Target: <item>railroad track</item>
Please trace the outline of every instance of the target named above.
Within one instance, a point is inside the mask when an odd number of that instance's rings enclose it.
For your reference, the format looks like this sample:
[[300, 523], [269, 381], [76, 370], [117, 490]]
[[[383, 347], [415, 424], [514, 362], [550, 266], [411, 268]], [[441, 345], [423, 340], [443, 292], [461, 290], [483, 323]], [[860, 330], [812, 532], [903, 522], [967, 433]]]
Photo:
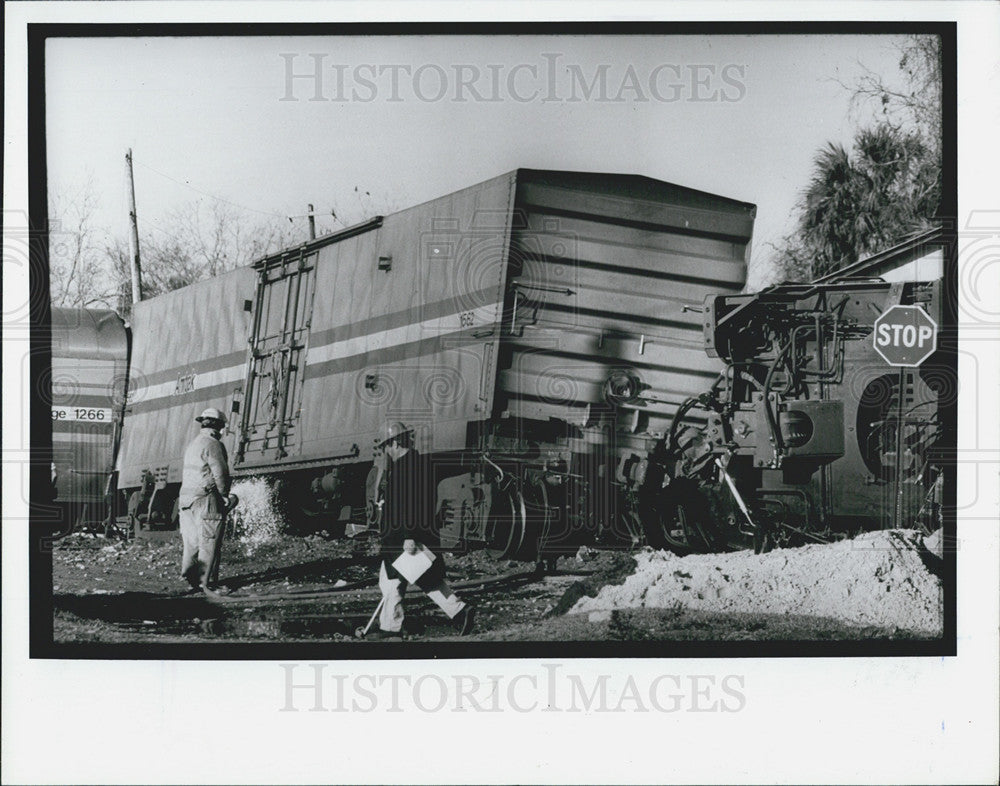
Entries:
[[[352, 599], [380, 596], [381, 592], [371, 579], [321, 590], [287, 591], [272, 593], [243, 593], [235, 592], [211, 598], [211, 602], [223, 605], [252, 605], [283, 601], [314, 601], [351, 595]], [[562, 570], [544, 573], [540, 573], [534, 570], [521, 570], [458, 581], [449, 581], [450, 586], [456, 590], [465, 590], [474, 593], [482, 589], [493, 588], [506, 584], [511, 585], [521, 585], [541, 580], [547, 577], [584, 577], [593, 575], [594, 571], [570, 571]], [[192, 590], [180, 595], [164, 595], [163, 598], [187, 600], [205, 600], [205, 594]]]
[[[85, 619], [100, 620], [122, 630], [149, 635], [210, 637], [212, 641], [300, 640], [353, 639], [356, 627], [367, 622], [380, 597], [379, 588], [368, 581], [319, 590], [229, 594], [210, 599], [198, 592], [138, 597], [110, 594], [62, 597], [57, 600], [57, 608]], [[544, 574], [531, 570], [516, 570], [449, 583], [465, 597], [478, 605], [484, 626], [534, 619], [554, 604], [574, 579], [592, 575], [594, 571], [565, 570]], [[413, 625], [407, 638], [449, 636], [453, 634], [445, 618], [434, 612], [433, 603], [424, 593], [413, 591], [406, 598], [408, 624]]]

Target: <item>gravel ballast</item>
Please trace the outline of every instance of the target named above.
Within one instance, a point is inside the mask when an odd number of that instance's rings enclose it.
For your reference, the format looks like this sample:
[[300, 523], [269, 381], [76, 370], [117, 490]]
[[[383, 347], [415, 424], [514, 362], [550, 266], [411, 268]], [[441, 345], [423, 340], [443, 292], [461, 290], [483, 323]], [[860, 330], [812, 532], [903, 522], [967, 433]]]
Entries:
[[942, 595], [940, 579], [926, 567], [934, 562], [924, 543], [924, 534], [906, 529], [865, 533], [850, 540], [778, 550], [756, 556], [752, 551], [680, 557], [669, 552], [648, 550], [635, 554], [637, 569], [620, 585], [604, 586], [595, 597], [582, 598], [570, 609], [570, 614], [641, 608], [686, 608], [710, 611], [808, 615], [835, 619], [853, 625], [895, 628], [938, 637], [942, 632]]

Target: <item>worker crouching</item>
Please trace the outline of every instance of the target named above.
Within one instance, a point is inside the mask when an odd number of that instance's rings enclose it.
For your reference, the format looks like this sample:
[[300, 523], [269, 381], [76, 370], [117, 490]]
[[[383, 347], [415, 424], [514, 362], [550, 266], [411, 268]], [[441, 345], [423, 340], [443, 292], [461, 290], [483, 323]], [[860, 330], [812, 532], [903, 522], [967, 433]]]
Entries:
[[402, 554], [405, 561], [420, 555], [431, 564], [413, 581], [447, 615], [461, 636], [470, 633], [474, 625], [474, 608], [456, 595], [446, 582], [444, 558], [432, 553], [425, 545], [427, 541], [434, 542], [434, 486], [430, 463], [412, 445], [412, 430], [399, 422], [388, 424], [378, 444], [384, 448], [387, 457], [386, 466], [385, 499], [381, 524], [381, 538], [383, 557], [380, 568], [379, 583], [383, 599], [379, 620], [381, 637], [401, 635], [404, 621], [403, 597], [409, 582], [393, 564]]
[[225, 417], [217, 408], [206, 408], [195, 420], [201, 424], [200, 432], [188, 446], [184, 454], [182, 482], [179, 500], [180, 529], [183, 543], [181, 575], [195, 589], [199, 589], [209, 596], [216, 595], [222, 543], [228, 513], [236, 503], [236, 498], [230, 494], [230, 479], [227, 451], [221, 440], [221, 432], [226, 423]]

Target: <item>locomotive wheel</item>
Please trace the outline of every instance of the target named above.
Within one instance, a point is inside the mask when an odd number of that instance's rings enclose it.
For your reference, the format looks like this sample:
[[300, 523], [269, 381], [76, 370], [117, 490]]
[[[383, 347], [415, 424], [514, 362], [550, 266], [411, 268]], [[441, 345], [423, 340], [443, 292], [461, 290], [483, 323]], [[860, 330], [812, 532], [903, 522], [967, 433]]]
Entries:
[[712, 540], [706, 530], [709, 508], [696, 483], [686, 478], [677, 478], [661, 494], [653, 513], [646, 521], [646, 535], [649, 543], [653, 548], [668, 549], [682, 555], [712, 550]]
[[549, 536], [552, 520], [552, 510], [549, 503], [548, 487], [543, 480], [526, 485], [528, 514], [525, 518], [525, 526], [520, 549], [514, 554], [513, 558], [528, 561], [534, 561], [540, 557], [547, 557], [552, 555], [543, 554], [546, 541]]
[[681, 555], [706, 551], [703, 540], [693, 522], [693, 512], [686, 503], [678, 502], [669, 507], [663, 507], [660, 512], [658, 526], [653, 533], [647, 533], [651, 545], [657, 548], [664, 548]]
[[513, 485], [508, 491], [494, 493], [487, 533], [487, 552], [498, 558], [511, 558], [517, 553], [525, 539], [526, 509], [524, 495]]
[[770, 532], [764, 527], [760, 526], [754, 530], [753, 543], [754, 552], [759, 555], [768, 552], [774, 548], [773, 539]]
[[336, 538], [342, 537], [346, 531], [346, 521], [340, 520], [340, 509], [333, 510], [328, 507], [321, 507], [314, 504], [300, 503], [296, 508], [296, 512], [302, 515], [301, 521], [303, 531], [313, 532], [326, 531], [329, 537]]

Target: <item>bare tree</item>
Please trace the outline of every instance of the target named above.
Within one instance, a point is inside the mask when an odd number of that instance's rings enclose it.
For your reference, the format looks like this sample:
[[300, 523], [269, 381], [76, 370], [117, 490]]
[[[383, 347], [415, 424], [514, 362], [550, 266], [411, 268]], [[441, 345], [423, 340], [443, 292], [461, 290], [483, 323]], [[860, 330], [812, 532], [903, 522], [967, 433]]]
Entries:
[[102, 243], [103, 233], [93, 225], [97, 199], [91, 180], [77, 187], [69, 190], [56, 191], [49, 204], [49, 266], [51, 303], [55, 306], [82, 308], [98, 306], [112, 308], [116, 298], [115, 282], [106, 262]]
[[[160, 239], [155, 236], [145, 235], [140, 238], [143, 271], [142, 287], [144, 299], [186, 286], [205, 277], [188, 250], [173, 238]], [[116, 285], [116, 307], [123, 318], [128, 318], [131, 311], [131, 273], [129, 244], [122, 236], [109, 241], [105, 247], [105, 254], [111, 267]]]
[[[200, 199], [182, 205], [168, 212], [164, 220], [139, 226], [144, 297], [152, 297], [248, 265], [261, 258], [307, 240], [303, 223], [271, 214], [251, 215], [248, 210], [222, 200]], [[91, 181], [73, 190], [57, 191], [50, 204], [50, 268], [52, 304], [62, 306], [115, 308], [127, 319], [131, 310], [131, 274], [129, 245], [124, 236], [113, 236], [96, 226], [94, 220], [98, 200]], [[331, 210], [319, 227], [321, 234], [391, 210], [386, 204], [378, 209], [370, 193], [356, 186], [353, 193], [355, 204], [348, 204], [344, 210]]]
[[852, 101], [855, 107], [874, 104], [882, 114], [884, 120], [895, 126], [908, 126], [917, 130], [932, 153], [940, 157], [942, 130], [942, 62], [941, 41], [937, 35], [906, 35], [895, 47], [903, 80], [901, 84], [892, 83], [882, 75], [862, 65], [863, 72], [853, 86], [843, 85], [853, 92]]
[[212, 277], [237, 268], [249, 265], [256, 259], [290, 240], [291, 231], [283, 228], [279, 220], [271, 218], [251, 223], [237, 207], [218, 201], [206, 204], [204, 200], [196, 200], [170, 212], [165, 223], [173, 237], [171, 245], [188, 256], [193, 267], [199, 271], [198, 278]]
[[[277, 217], [256, 221], [247, 218], [237, 207], [220, 202], [208, 204], [200, 200], [185, 204], [169, 212], [166, 219], [153, 231], [144, 231], [140, 237], [144, 298], [153, 297], [232, 270], [250, 265], [256, 260], [295, 242], [292, 226]], [[105, 249], [116, 285], [119, 312], [126, 318], [131, 308], [129, 251], [126, 239], [118, 237], [106, 244]]]

